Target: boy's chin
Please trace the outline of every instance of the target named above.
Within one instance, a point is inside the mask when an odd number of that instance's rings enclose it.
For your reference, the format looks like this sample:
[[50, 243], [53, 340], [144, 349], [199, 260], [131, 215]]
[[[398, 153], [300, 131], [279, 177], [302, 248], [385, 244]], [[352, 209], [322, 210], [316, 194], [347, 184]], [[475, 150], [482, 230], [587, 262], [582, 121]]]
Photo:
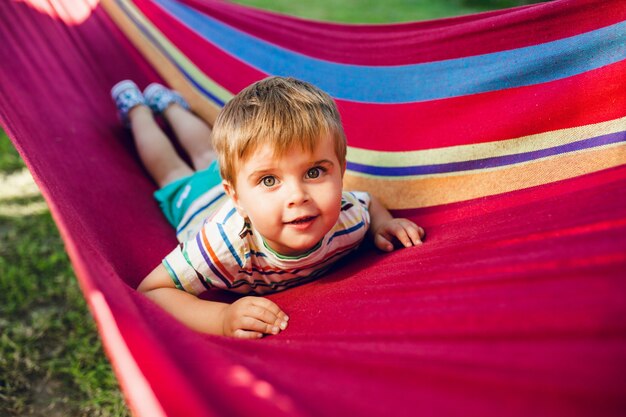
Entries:
[[280, 255], [293, 257], [303, 255], [317, 248], [320, 244], [321, 238], [319, 239], [315, 239], [303, 241], [295, 245], [283, 246], [281, 244], [280, 249], [276, 250], [275, 245], [270, 244], [271, 248]]

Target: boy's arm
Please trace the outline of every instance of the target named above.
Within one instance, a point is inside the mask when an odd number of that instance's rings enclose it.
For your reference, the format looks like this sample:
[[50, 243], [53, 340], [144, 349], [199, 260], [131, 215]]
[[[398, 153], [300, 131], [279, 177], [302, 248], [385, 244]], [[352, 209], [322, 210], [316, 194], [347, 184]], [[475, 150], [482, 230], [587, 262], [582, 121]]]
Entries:
[[202, 300], [191, 294], [176, 288], [165, 267], [161, 263], [141, 282], [137, 290], [141, 292], [154, 301], [180, 321], [192, 329], [205, 333], [243, 338], [258, 338], [266, 334], [276, 334], [286, 328], [288, 317], [276, 304], [266, 298], [256, 297], [244, 297], [231, 304]]
[[394, 246], [393, 242], [397, 239], [404, 247], [410, 247], [421, 243], [425, 233], [423, 229], [408, 219], [400, 218], [394, 218], [375, 196], [371, 195], [371, 199], [369, 208], [370, 218], [370, 227], [369, 232], [373, 239], [376, 246], [381, 250], [389, 252], [393, 250]]

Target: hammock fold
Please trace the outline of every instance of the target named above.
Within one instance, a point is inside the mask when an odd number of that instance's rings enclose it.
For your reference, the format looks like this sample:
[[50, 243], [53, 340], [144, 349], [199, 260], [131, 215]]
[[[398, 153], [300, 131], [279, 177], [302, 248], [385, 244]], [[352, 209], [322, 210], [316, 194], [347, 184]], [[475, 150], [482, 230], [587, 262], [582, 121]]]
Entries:
[[[621, 416], [626, 412], [626, 58], [626, 3], [621, 0], [562, 0], [449, 19], [389, 25], [352, 25], [310, 21], [216, 0], [13, 0], [0, 3], [0, 121], [28, 166], [48, 202], [131, 410], [138, 416], [235, 416], [239, 415], [306, 416], [461, 416]], [[428, 231], [424, 245], [383, 255], [367, 245], [315, 282], [269, 296], [290, 315], [290, 327], [280, 335], [249, 342], [199, 334], [189, 330], [133, 289], [176, 243], [175, 235], [151, 197], [155, 187], [138, 161], [129, 133], [120, 125], [108, 91], [119, 79], [132, 78], [142, 87], [153, 81], [165, 82], [182, 92], [197, 113], [211, 123], [222, 105], [245, 86], [268, 75], [290, 75], [316, 83], [336, 98], [349, 141], [346, 187], [371, 191], [398, 215], [410, 217]], [[209, 294], [208, 298], [233, 299], [227, 294]]]

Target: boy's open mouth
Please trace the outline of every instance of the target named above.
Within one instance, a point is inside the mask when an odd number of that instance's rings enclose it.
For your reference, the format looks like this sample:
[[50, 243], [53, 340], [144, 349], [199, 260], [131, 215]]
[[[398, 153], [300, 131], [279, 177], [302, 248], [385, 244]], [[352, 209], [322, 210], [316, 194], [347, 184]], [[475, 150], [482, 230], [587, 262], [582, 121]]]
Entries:
[[304, 225], [309, 223], [313, 221], [317, 216], [304, 216], [288, 222], [286, 222], [286, 224], [293, 225]]

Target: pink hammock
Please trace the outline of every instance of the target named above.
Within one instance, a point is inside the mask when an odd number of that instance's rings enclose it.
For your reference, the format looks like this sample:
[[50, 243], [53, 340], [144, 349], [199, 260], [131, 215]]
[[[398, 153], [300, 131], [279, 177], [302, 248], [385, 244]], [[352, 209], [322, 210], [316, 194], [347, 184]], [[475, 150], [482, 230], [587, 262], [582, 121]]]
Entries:
[[[131, 409], [137, 416], [416, 416], [617, 416], [626, 413], [626, 5], [623, 0], [564, 0], [458, 18], [396, 25], [354, 26], [306, 21], [214, 0], [24, 0], [0, 2], [0, 121], [23, 157], [49, 203]], [[383, 254], [366, 247], [318, 281], [270, 296], [292, 317], [287, 332], [255, 342], [200, 335], [181, 325], [133, 289], [177, 241], [151, 196], [154, 187], [141, 167], [108, 94], [116, 81], [130, 77], [142, 87], [153, 81], [165, 81], [182, 91], [197, 112], [211, 121], [220, 106], [244, 86], [269, 74], [291, 75], [314, 82], [337, 98], [350, 144], [347, 186], [372, 191], [397, 213], [412, 218], [428, 230], [424, 246]]]

